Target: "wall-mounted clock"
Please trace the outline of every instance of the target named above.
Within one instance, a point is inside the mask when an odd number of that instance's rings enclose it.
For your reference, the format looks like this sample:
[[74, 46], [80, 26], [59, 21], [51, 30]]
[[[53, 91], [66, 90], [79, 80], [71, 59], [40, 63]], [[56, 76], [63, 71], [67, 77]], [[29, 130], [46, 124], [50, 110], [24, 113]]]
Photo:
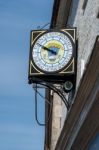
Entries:
[[31, 31], [30, 53], [29, 64], [29, 79], [34, 82], [36, 81], [32, 80], [37, 77], [37, 78], [54, 82], [54, 80], [57, 81], [62, 81], [66, 79], [66, 74], [67, 76], [75, 74], [75, 52], [76, 54], [75, 47], [76, 42], [75, 35], [75, 29], [62, 29], [60, 30], [42, 30], [38, 31], [38, 30]]

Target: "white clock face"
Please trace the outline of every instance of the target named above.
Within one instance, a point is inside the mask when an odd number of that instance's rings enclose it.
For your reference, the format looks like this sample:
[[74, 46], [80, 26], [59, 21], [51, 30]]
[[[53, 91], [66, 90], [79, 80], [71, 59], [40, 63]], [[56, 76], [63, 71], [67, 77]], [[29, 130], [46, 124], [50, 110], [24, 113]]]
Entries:
[[73, 45], [70, 39], [67, 35], [62, 33], [63, 32], [48, 32], [44, 34], [37, 39], [32, 48], [32, 56], [34, 64], [41, 70], [45, 72], [50, 72], [48, 73], [53, 72], [59, 71], [61, 70], [67, 65], [71, 58], [73, 53]]

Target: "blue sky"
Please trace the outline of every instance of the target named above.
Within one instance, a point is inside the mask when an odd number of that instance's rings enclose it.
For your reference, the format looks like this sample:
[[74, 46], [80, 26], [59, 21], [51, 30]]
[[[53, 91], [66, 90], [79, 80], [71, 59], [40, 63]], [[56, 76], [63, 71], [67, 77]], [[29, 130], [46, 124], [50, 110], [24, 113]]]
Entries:
[[[43, 150], [44, 138], [44, 127], [38, 126], [35, 120], [34, 111], [34, 93], [31, 85], [28, 85], [28, 64], [29, 52], [30, 34], [30, 30], [37, 29], [37, 26], [42, 26], [47, 23], [51, 21], [52, 9], [54, 0], [0, 0], [0, 150]], [[44, 115], [44, 102], [39, 98], [40, 103], [39, 116], [42, 122], [43, 121]]]

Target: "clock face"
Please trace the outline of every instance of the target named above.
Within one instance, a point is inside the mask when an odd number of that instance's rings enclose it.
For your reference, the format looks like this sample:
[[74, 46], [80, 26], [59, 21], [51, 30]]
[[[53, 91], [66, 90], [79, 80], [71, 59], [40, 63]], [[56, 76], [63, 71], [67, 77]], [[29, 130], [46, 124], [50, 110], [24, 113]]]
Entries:
[[34, 43], [32, 47], [32, 56], [33, 62], [37, 68], [44, 72], [58, 72], [62, 70], [70, 61], [72, 57], [73, 53], [73, 44], [69, 36], [60, 32], [56, 32], [52, 31], [54, 32], [49, 32], [45, 33], [38, 38]]

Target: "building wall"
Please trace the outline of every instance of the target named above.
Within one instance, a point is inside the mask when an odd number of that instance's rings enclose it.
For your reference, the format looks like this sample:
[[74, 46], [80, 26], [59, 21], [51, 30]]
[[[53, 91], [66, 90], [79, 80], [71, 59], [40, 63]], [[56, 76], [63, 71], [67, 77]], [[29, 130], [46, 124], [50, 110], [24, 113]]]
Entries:
[[[73, 0], [71, 7], [71, 10], [70, 15], [68, 21], [68, 26], [73, 27], [77, 27], [77, 31], [78, 47], [78, 51], [77, 70], [77, 88], [79, 84], [84, 71], [86, 68], [86, 63], [87, 63], [92, 52], [93, 47], [96, 39], [96, 36], [99, 35], [99, 0]], [[52, 129], [51, 146], [51, 150], [55, 150], [55, 146], [61, 131], [64, 124], [64, 120], [66, 119], [66, 113], [67, 111], [64, 105], [58, 97], [54, 94], [53, 104], [53, 108], [52, 125]]]
[[63, 124], [65, 119], [63, 119], [67, 116], [66, 115], [67, 112], [63, 102], [62, 101], [59, 96], [55, 93], [53, 95], [53, 105], [52, 120], [52, 132], [51, 136], [52, 134], [51, 139], [51, 150], [54, 150], [55, 148], [55, 146], [57, 142], [59, 136], [63, 127]]
[[[83, 62], [85, 64], [87, 63], [92, 52], [93, 47], [96, 39], [96, 36], [99, 35], [99, 4], [99, 0], [80, 0], [78, 4], [78, 6], [75, 17], [74, 22], [72, 22], [72, 19], [69, 19], [69, 25], [72, 26], [77, 27], [77, 31], [78, 45], [78, 60], [77, 77], [77, 87], [79, 83], [82, 75], [83, 66]], [[72, 14], [76, 11], [74, 9], [73, 7]], [[72, 16], [71, 14], [71, 17], [69, 18], [72, 18]]]

